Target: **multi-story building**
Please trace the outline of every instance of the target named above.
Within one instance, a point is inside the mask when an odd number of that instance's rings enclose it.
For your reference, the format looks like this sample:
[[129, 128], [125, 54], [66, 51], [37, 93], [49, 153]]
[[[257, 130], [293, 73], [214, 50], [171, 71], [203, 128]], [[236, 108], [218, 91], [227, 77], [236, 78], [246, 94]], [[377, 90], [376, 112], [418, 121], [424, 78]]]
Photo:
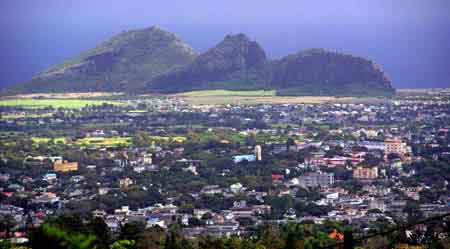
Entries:
[[386, 139], [384, 142], [384, 149], [385, 155], [388, 155], [392, 153], [403, 155], [406, 153], [406, 143], [405, 143], [400, 139], [395, 138], [393, 139]]
[[365, 180], [370, 180], [378, 178], [378, 168], [376, 167], [369, 168], [363, 167], [360, 166], [353, 170], [353, 177], [354, 179]]
[[313, 172], [310, 172], [298, 177], [299, 181], [299, 185], [305, 188], [306, 187], [319, 187], [317, 186], [323, 187], [327, 187], [333, 184], [334, 184], [334, 173]]

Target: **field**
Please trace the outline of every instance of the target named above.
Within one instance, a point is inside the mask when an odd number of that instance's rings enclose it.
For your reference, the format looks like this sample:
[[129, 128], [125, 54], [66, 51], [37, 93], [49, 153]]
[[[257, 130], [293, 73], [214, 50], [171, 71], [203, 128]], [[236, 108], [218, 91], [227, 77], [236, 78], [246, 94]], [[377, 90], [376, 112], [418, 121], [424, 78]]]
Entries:
[[348, 103], [377, 103], [387, 101], [383, 98], [369, 97], [345, 97], [323, 96], [277, 96], [275, 90], [266, 91], [262, 90], [250, 91], [211, 90], [206, 90], [204, 91], [194, 91], [177, 94], [175, 96], [183, 99], [190, 104], [199, 106], [204, 105], [219, 105], [238, 104], [245, 105], [268, 104], [318, 104], [327, 102]]
[[128, 146], [132, 143], [132, 138], [130, 137], [106, 137], [108, 138], [100, 137], [85, 137], [87, 138], [78, 139], [75, 143], [76, 145], [84, 147], [113, 147], [124, 146]]
[[196, 91], [177, 94], [176, 96], [181, 98], [193, 105], [216, 105], [239, 104], [245, 105], [266, 104], [300, 104], [304, 103], [309, 104], [313, 104], [327, 102], [331, 102], [348, 100], [354, 98], [340, 98], [328, 96], [300, 96], [296, 97], [276, 96], [276, 92], [274, 90], [268, 91], [261, 90], [253, 91], [240, 91], [218, 90], [209, 90], [205, 91]]
[[24, 113], [26, 112], [22, 112], [20, 113], [13, 113], [3, 114], [1, 115], [1, 119], [9, 119], [11, 120], [25, 118], [46, 118], [51, 117], [55, 114], [51, 113], [34, 114]]
[[25, 99], [35, 98], [54, 99], [65, 99], [86, 98], [108, 97], [122, 95], [122, 93], [106, 92], [70, 92], [68, 93], [42, 93], [24, 94], [20, 94], [12, 96], [6, 97], [9, 98], [14, 99], [18, 98]]
[[[44, 144], [48, 143], [51, 139], [52, 138], [44, 137], [31, 137], [32, 142], [35, 144], [39, 144], [44, 143]], [[56, 144], [65, 144], [67, 141], [65, 137], [56, 137], [58, 138], [54, 138], [53, 141]]]
[[177, 94], [177, 96], [190, 97], [229, 97], [233, 96], [246, 97], [268, 97], [277, 95], [275, 90], [264, 91], [266, 90], [245, 91], [241, 91], [221, 90], [205, 90], [203, 91], [194, 91]]
[[95, 100], [73, 99], [28, 99], [17, 98], [13, 99], [6, 99], [0, 100], [0, 106], [8, 106], [28, 108], [42, 108], [49, 107], [58, 108], [79, 109], [88, 106], [102, 105], [103, 103], [114, 104], [118, 104], [118, 102], [101, 100]]
[[159, 142], [173, 142], [182, 143], [186, 141], [187, 139], [186, 137], [178, 136], [171, 137], [165, 136], [150, 136], [150, 138], [152, 141]]

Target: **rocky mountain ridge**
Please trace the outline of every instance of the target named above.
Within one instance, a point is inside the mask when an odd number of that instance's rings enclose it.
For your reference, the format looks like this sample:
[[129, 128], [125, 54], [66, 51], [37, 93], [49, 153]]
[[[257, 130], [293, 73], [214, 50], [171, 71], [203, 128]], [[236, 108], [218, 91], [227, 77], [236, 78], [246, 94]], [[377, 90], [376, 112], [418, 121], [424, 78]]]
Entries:
[[136, 93], [156, 92], [161, 93], [175, 93], [194, 90], [220, 89], [241, 90], [275, 89], [279, 95], [390, 95], [394, 93], [391, 83], [380, 67], [373, 62], [364, 58], [322, 49], [310, 49], [275, 60], [268, 59], [263, 48], [244, 34], [228, 35], [215, 46], [203, 53], [198, 54], [188, 45], [175, 35], [156, 27], [146, 29], [123, 32], [77, 57], [47, 70], [15, 88], [23, 92], [44, 91], [126, 91]]

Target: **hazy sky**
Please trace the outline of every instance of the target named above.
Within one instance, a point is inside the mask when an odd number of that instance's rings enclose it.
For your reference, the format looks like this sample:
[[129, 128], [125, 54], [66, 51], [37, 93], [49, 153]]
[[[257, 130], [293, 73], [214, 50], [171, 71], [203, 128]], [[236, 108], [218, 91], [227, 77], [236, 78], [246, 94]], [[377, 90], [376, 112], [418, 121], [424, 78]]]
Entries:
[[242, 32], [247, 34], [262, 45], [270, 57], [276, 58], [308, 48], [328, 48], [372, 59], [383, 68], [393, 82], [395, 87], [450, 87], [450, 0], [442, 0], [283, 0], [274, 1], [256, 0], [128, 0], [0, 0], [0, 87], [30, 79], [35, 74], [54, 64], [60, 63], [65, 59], [72, 57], [121, 31], [158, 25], [162, 28], [175, 33], [201, 53], [218, 42], [227, 34]]

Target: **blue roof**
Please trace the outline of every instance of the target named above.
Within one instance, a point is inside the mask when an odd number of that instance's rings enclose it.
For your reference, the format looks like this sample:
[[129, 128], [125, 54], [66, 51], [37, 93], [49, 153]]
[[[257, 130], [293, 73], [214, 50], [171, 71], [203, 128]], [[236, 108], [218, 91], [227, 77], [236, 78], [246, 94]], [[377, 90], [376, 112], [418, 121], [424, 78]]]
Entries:
[[244, 160], [249, 161], [256, 161], [256, 159], [255, 155], [250, 154], [248, 155], [239, 155], [233, 156], [233, 159], [234, 163], [238, 163], [244, 161]]

